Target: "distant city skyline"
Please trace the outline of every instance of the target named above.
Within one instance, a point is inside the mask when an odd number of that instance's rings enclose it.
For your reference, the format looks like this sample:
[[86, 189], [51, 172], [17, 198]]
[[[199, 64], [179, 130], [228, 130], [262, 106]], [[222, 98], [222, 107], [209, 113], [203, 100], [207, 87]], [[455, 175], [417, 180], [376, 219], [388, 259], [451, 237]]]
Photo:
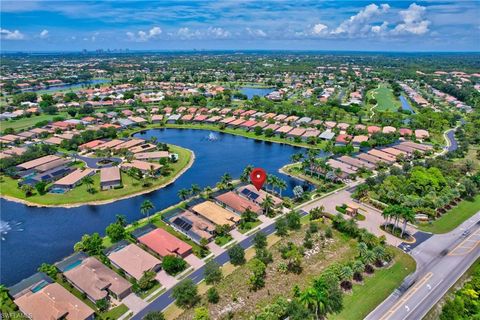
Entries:
[[1, 2], [1, 51], [74, 51], [104, 49], [154, 50], [165, 51], [188, 50], [262, 50], [389, 51], [403, 52], [410, 51], [480, 51], [480, 2], [476, 1], [298, 1], [118, 1], [57, 1], [53, 0], [15, 1], [6, 0]]

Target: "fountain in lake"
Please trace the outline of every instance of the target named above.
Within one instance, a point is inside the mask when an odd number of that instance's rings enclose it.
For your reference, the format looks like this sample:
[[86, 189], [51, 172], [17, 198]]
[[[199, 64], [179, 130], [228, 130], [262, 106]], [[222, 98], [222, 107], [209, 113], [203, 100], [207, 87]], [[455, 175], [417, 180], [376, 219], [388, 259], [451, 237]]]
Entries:
[[210, 132], [208, 136], [207, 135], [207, 140], [210, 141], [215, 141], [219, 140], [219, 138], [218, 134], [214, 133], [215, 132]]
[[21, 222], [9, 221], [0, 220], [0, 231], [1, 239], [2, 241], [6, 240], [5, 236], [11, 231], [24, 231], [22, 230], [24, 229], [20, 228]]

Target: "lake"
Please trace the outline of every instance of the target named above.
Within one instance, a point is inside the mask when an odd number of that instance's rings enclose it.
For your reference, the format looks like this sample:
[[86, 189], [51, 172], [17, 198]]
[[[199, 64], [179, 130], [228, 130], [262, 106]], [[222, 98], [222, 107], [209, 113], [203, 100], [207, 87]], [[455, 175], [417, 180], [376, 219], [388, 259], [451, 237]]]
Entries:
[[237, 89], [242, 93], [246, 95], [248, 99], [252, 99], [255, 95], [262, 97], [263, 97], [272, 92], [276, 89], [272, 88], [266, 88], [246, 87], [241, 87]]
[[11, 285], [34, 273], [39, 265], [43, 262], [53, 263], [72, 253], [74, 244], [80, 239], [83, 234], [97, 232], [103, 233], [106, 226], [115, 220], [115, 214], [124, 214], [130, 222], [142, 217], [139, 211], [140, 205], [146, 199], [150, 199], [154, 204], [157, 211], [179, 202], [177, 194], [178, 190], [189, 187], [194, 183], [202, 187], [215, 185], [224, 173], [229, 173], [235, 178], [239, 177], [245, 167], [250, 164], [263, 168], [269, 173], [276, 174], [287, 182], [288, 188], [282, 194], [292, 196], [292, 189], [303, 182], [278, 173], [278, 169], [290, 162], [290, 156], [302, 150], [302, 148], [250, 139], [244, 137], [220, 133], [214, 133], [219, 139], [209, 139], [210, 131], [178, 129], [153, 129], [135, 136], [147, 139], [155, 135], [159, 141], [181, 146], [194, 151], [196, 159], [192, 167], [173, 183], [162, 189], [146, 194], [104, 205], [96, 206], [88, 205], [69, 209], [61, 208], [46, 208], [28, 207], [24, 205], [0, 199], [1, 218], [0, 229], [2, 239], [0, 243], [0, 283]]
[[92, 80], [91, 80], [80, 82], [55, 86], [50, 86], [47, 88], [40, 89], [36, 90], [35, 89], [27, 90], [23, 90], [26, 91], [34, 91], [32, 92], [39, 91], [56, 91], [74, 88], [79, 88], [83, 85], [88, 87], [88, 85], [93, 86], [97, 84], [102, 84], [110, 82], [110, 80], [104, 79], [94, 79]]
[[403, 110], [407, 110], [411, 111], [412, 114], [416, 113], [415, 112], [411, 106], [406, 98], [402, 95], [399, 96], [399, 97], [401, 104], [401, 106]]

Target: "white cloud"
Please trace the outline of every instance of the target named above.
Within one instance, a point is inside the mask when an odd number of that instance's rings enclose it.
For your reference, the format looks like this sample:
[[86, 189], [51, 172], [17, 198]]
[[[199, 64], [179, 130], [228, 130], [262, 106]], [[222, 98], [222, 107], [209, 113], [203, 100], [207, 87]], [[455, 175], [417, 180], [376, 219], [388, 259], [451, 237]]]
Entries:
[[388, 28], [388, 22], [384, 21], [381, 25], [376, 25], [371, 27], [371, 32], [378, 35], [383, 35], [387, 32]]
[[377, 17], [383, 13], [386, 13], [391, 7], [387, 4], [383, 4], [379, 6], [375, 4], [370, 4], [348, 19], [342, 22], [338, 27], [334, 29], [331, 33], [335, 35], [345, 34], [351, 36], [356, 36], [368, 33], [371, 29], [370, 22], [372, 22], [373, 18]]
[[231, 34], [229, 31], [224, 29], [220, 27], [210, 27], [204, 30], [193, 30], [187, 27], [183, 27], [178, 29], [176, 33], [169, 34], [174, 38], [178, 38], [183, 40], [190, 39], [223, 39], [230, 38]]
[[49, 31], [45, 29], [39, 33], [41, 34], [39, 35], [41, 39], [45, 39], [48, 38], [49, 34]]
[[311, 32], [313, 35], [322, 35], [327, 33], [328, 28], [325, 24], [319, 23], [317, 24], [315, 24], [312, 29]]
[[150, 30], [146, 31], [141, 30], [136, 33], [136, 34], [132, 32], [125, 32], [130, 41], [145, 42], [151, 39], [157, 38], [162, 32], [162, 29], [159, 27], [152, 27]]
[[429, 31], [429, 25], [432, 23], [424, 18], [424, 16], [426, 11], [426, 7], [420, 6], [415, 3], [413, 3], [405, 10], [400, 11], [400, 14], [403, 20], [403, 22], [399, 24], [393, 29], [392, 33], [397, 34], [408, 34], [423, 35]]
[[248, 27], [244, 29], [246, 30], [248, 35], [254, 37], [258, 37], [262, 38], [267, 36], [267, 33], [261, 29], [253, 29]]
[[207, 30], [207, 34], [206, 32], [207, 37], [211, 37], [219, 39], [220, 38], [227, 38], [231, 36], [231, 33], [228, 31], [222, 28], [218, 27], [209, 27]]
[[21, 40], [25, 39], [25, 35], [18, 30], [11, 31], [6, 29], [0, 29], [0, 37], [1, 39], [10, 40]]
[[201, 37], [201, 33], [197, 30], [196, 31], [192, 30], [187, 27], [181, 27], [183, 28], [179, 28], [176, 34], [177, 37], [181, 39], [186, 39], [197, 38]]

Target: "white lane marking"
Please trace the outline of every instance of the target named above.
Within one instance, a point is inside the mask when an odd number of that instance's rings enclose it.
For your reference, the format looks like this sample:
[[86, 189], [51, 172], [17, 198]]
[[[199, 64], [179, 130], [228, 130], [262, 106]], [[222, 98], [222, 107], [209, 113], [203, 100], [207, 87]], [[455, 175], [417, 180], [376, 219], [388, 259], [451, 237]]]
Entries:
[[430, 294], [434, 289], [442, 283], [444, 279], [443, 278], [432, 288], [433, 289], [429, 291], [431, 292], [429, 292], [421, 299], [417, 305], [415, 305], [411, 311], [414, 311], [418, 306], [422, 304], [422, 303]]

